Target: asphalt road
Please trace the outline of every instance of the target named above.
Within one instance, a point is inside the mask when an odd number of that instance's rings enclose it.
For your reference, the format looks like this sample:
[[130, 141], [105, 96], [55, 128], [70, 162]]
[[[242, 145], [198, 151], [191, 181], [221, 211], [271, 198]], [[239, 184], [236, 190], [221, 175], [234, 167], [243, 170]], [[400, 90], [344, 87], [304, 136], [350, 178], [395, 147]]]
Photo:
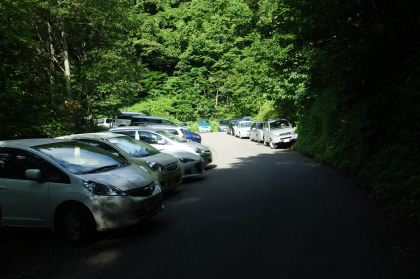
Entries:
[[223, 133], [202, 134], [203, 142], [214, 151], [214, 163], [202, 178], [188, 181], [165, 198], [165, 210], [139, 226], [103, 234], [93, 243], [60, 256], [60, 260], [51, 265], [34, 272], [30, 278], [103, 278], [286, 278], [320, 278], [324, 279], [359, 278], [420, 278], [420, 235], [407, 227], [397, 224], [383, 214], [379, 205], [370, 199], [365, 191], [338, 173], [290, 150], [279, 149], [274, 150], [246, 139], [238, 139]]

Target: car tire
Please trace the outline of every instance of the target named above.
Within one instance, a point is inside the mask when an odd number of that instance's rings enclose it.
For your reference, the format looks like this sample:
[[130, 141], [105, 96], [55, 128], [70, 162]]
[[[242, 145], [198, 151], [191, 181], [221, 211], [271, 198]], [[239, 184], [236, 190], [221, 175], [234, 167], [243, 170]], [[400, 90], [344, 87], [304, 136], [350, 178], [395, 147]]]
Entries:
[[88, 209], [76, 204], [71, 204], [64, 207], [61, 213], [62, 230], [66, 237], [70, 239], [73, 243], [83, 243], [93, 238], [96, 232], [96, 228], [94, 219], [91, 213]]
[[269, 145], [271, 149], [277, 149], [278, 147], [278, 145], [272, 142], [272, 141], [270, 138]]

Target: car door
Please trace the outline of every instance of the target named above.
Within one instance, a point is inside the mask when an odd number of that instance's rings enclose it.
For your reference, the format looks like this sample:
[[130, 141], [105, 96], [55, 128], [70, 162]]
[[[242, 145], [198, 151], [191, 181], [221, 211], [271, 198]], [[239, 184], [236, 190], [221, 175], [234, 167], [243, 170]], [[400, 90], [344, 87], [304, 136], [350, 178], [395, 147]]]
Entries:
[[2, 148], [0, 151], [0, 201], [3, 211], [3, 217], [6, 223], [11, 226], [27, 226], [44, 227], [48, 226], [49, 216], [48, 212], [49, 198], [49, 183], [45, 183], [27, 179], [24, 172], [28, 169], [39, 169], [42, 159], [35, 155], [27, 151], [13, 148]]

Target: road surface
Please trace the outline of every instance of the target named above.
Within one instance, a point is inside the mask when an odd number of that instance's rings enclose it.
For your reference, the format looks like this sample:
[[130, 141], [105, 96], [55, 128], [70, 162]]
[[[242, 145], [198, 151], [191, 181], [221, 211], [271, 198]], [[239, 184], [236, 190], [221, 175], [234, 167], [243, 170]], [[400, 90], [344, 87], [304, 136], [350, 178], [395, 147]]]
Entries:
[[214, 153], [214, 163], [201, 179], [194, 179], [186, 182], [164, 199], [165, 210], [140, 226], [102, 234], [94, 243], [72, 250], [55, 263], [36, 271], [32, 278], [89, 278], [198, 278], [312, 278], [332, 279], [389, 278], [420, 278], [419, 234], [409, 228], [397, 224], [383, 214], [378, 204], [370, 199], [365, 191], [338, 173], [289, 149], [274, 150], [246, 139], [238, 139], [224, 133], [202, 134], [204, 144], [210, 147]]

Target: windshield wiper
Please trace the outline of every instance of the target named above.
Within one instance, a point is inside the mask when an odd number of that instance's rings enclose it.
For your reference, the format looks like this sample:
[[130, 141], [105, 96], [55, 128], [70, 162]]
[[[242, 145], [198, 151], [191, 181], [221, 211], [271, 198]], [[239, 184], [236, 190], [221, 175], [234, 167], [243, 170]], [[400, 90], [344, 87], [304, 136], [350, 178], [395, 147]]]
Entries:
[[82, 174], [96, 173], [109, 170], [117, 168], [121, 166], [122, 165], [116, 164], [113, 165], [103, 166], [95, 169], [84, 172]]

